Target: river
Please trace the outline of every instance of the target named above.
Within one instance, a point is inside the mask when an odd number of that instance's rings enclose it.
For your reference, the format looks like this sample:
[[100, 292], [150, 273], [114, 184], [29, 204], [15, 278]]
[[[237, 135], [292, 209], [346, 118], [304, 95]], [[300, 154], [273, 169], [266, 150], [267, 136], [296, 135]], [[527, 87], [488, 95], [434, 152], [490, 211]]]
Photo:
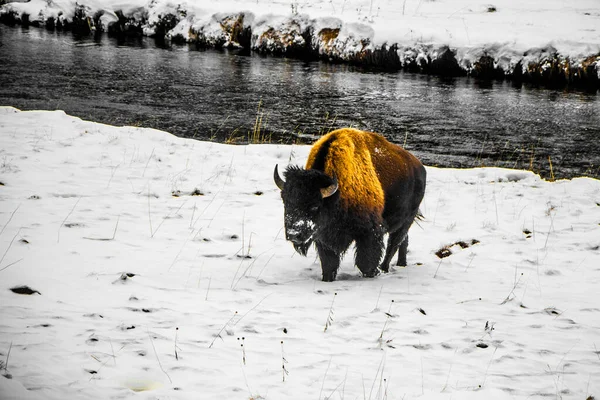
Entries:
[[117, 38], [104, 35], [76, 36], [69, 32], [52, 32], [38, 28], [10, 27], [0, 24], [0, 104], [24, 109], [62, 110], [85, 119], [115, 125], [133, 125], [161, 129], [179, 136], [233, 143], [244, 143], [250, 137], [269, 142], [307, 142], [333, 128], [350, 126], [379, 132], [416, 154], [426, 165], [452, 167], [497, 166], [533, 170], [547, 177], [600, 176], [600, 94], [515, 86], [508, 82], [487, 82], [466, 78], [447, 79], [403, 72], [366, 71], [350, 66], [237, 53], [233, 51], [199, 50], [192, 46], [159, 43], [149, 38]]

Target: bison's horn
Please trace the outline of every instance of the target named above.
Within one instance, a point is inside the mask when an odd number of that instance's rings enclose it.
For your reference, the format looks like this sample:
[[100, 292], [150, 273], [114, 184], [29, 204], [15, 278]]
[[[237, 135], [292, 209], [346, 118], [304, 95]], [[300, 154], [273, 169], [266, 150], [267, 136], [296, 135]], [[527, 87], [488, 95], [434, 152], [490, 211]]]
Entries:
[[274, 171], [274, 180], [277, 186], [280, 190], [283, 190], [285, 182], [280, 176], [278, 172], [278, 165], [276, 164]]
[[333, 183], [327, 187], [325, 188], [321, 188], [320, 190], [323, 198], [326, 198], [332, 196], [338, 189], [338, 182], [336, 174], [334, 172], [333, 177]]

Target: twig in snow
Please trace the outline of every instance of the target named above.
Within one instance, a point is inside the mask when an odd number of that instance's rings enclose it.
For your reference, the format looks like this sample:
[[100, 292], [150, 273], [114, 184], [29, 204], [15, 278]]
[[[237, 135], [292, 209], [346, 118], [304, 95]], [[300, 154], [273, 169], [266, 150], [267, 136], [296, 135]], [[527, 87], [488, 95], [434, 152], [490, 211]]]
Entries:
[[383, 287], [383, 284], [380, 289], [376, 303], [376, 305], [373, 311], [378, 311], [378, 306], [379, 302]]
[[333, 322], [333, 318], [334, 312], [333, 307], [335, 299], [336, 295], [337, 297], [337, 292], [335, 292], [332, 301], [329, 311], [328, 315], [324, 329], [324, 332], [326, 332], [328, 328]]
[[208, 300], [208, 296], [211, 284], [212, 275], [211, 277], [210, 275], [209, 278], [206, 294], [205, 299], [206, 302]]
[[0, 272], [3, 271], [13, 265], [14, 265], [23, 260], [23, 258], [20, 259], [11, 263], [0, 269]]
[[9, 357], [11, 352], [12, 346], [12, 341], [11, 341], [7, 355], [6, 360], [4, 366], [5, 373], [8, 373], [8, 367]]
[[270, 293], [265, 296], [255, 305], [250, 309], [243, 315], [233, 324], [234, 326], [236, 325], [252, 311], [258, 307], [264, 300], [272, 294], [273, 293]]
[[345, 6], [347, 0], [344, 0], [343, 4], [342, 5], [341, 11], [341, 15], [343, 15]]
[[256, 280], [258, 280], [260, 276], [266, 267], [272, 259], [273, 258], [275, 254], [273, 254], [267, 261], [264, 265], [262, 269], [260, 271], [256, 278]]
[[213, 216], [210, 220], [207, 226], [207, 228], [211, 228], [210, 227], [213, 221], [219, 213], [220, 209], [221, 209], [225, 202], [225, 199], [218, 208]]
[[[243, 365], [246, 365], [246, 354], [244, 345], [245, 341], [245, 337], [242, 337], [241, 340], [241, 346], [240, 344], [242, 351], [242, 357]], [[240, 339], [241, 338], [238, 338], [238, 342]]]
[[[11, 247], [14, 241], [19, 234], [21, 229], [21, 227], [14, 236], [5, 252], [0, 260], [0, 264], [1, 264]], [[8, 266], [4, 268], [2, 269], [8, 268]]]
[[157, 360], [160, 368], [162, 372], [166, 375], [169, 380], [171, 384], [173, 383], [170, 377], [166, 371], [164, 369], [160, 361], [157, 353], [151, 336], [149, 331], [148, 330], [148, 335], [152, 346]]
[[435, 273], [434, 276], [435, 279], [437, 276], [437, 274], [442, 263], [443, 259], [444, 258], [441, 258]]
[[116, 367], [116, 357], [114, 351], [113, 344], [112, 346], [112, 341], [109, 336], [109, 342], [111, 349], [112, 357], [115, 365]]
[[495, 188], [495, 186], [493, 192], [493, 197], [495, 208], [496, 221], [496, 225], [499, 226], [499, 222], [498, 209], [496, 197]]
[[340, 394], [340, 398], [343, 400], [344, 398], [345, 386], [347, 378], [347, 371], [346, 369], [346, 374], [343, 381], [340, 382], [334, 389], [330, 394], [330, 395], [325, 397], [324, 399], [327, 400], [327, 399], [331, 399], [337, 390], [342, 386], [342, 393]]
[[185, 247], [190, 238], [190, 236], [188, 236], [181, 247], [173, 261], [169, 267], [168, 271], [172, 270], [171, 269], [178, 259], [181, 253]]
[[369, 400], [371, 399], [371, 396], [376, 382], [379, 375], [381, 372], [381, 377], [383, 376], [383, 372], [385, 367], [385, 353], [383, 353], [382, 360], [381, 360], [376, 373], [370, 392], [369, 396]]
[[[249, 258], [250, 256], [251, 244], [252, 236], [254, 233], [255, 232], [251, 232], [249, 237], [249, 241], [246, 256], [244, 257]], [[243, 253], [242, 254], [243, 256]]]
[[160, 228], [164, 222], [164, 221], [168, 219], [174, 214], [176, 215], [186, 203], [187, 201], [186, 199], [178, 208], [175, 212], [176, 213], [171, 212], [165, 217], [163, 217], [163, 219], [154, 232], [153, 231], [152, 237], [155, 235]]
[[464, 6], [466, 7], [463, 7], [457, 10], [451, 14], [447, 17], [448, 19], [455, 15], [456, 14], [460, 12], [469, 6]]
[[176, 360], [179, 360], [178, 355], [178, 351], [177, 351], [179, 348], [177, 344], [178, 332], [179, 328], [177, 326], [176, 328], [175, 336], [174, 347], [174, 351]]
[[468, 264], [465, 269], [465, 273], [467, 271], [476, 255], [475, 253], [471, 253], [471, 255], [469, 257], [470, 259]]
[[79, 197], [77, 201], [68, 214], [63, 221], [59, 227], [57, 235], [57, 243], [59, 243], [60, 237], [60, 230], [69, 217], [72, 213], [77, 205], [81, 199], [81, 197]]
[[148, 159], [143, 172], [142, 177], [144, 177], [145, 173], [151, 158], [152, 158], [153, 154], [154, 154], [155, 148], [153, 148], [151, 153]]
[[192, 228], [192, 225], [194, 217], [195, 211], [197, 207], [196, 208], [196, 203], [194, 203], [194, 205], [191, 216], [190, 221], [190, 228]]
[[[209, 207], [210, 207], [216, 198], [220, 191], [214, 195], [210, 201], [205, 207], [199, 215], [194, 221], [192, 228], [194, 228], [196, 224], [200, 218], [208, 208]], [[220, 210], [220, 207], [219, 208]]]
[[113, 234], [112, 238], [110, 239], [113, 240], [114, 240], [116, 236], [116, 234], [118, 227], [120, 219], [120, 214], [117, 219], [117, 220]]
[[151, 237], [153, 237], [153, 233], [151, 216], [150, 203], [150, 185], [148, 185], [148, 192], [147, 196], [148, 204], [148, 210], [149, 224]]
[[486, 370], [482, 384], [481, 383], [480, 387], [484, 387], [486, 379], [487, 379], [487, 375], [492, 362], [495, 354], [498, 348], [498, 346], [495, 347], [497, 348], [495, 348], [491, 358], [486, 369]]
[[209, 344], [209, 348], [213, 348], [212, 347], [217, 338], [221, 338], [221, 334], [236, 316], [237, 316], [238, 312], [236, 310], [234, 314], [226, 323], [225, 323], [221, 329], [214, 338], [210, 345]]
[[551, 207], [548, 211], [548, 215], [550, 216], [551, 221], [551, 225], [548, 231], [548, 232], [544, 245], [544, 249], [546, 249], [550, 234], [554, 229], [554, 220], [555, 214], [552, 214], [553, 209]]
[[455, 357], [458, 350], [457, 348], [454, 353], [454, 356], [452, 360], [447, 377], [446, 383], [441, 391], [442, 392], [444, 392], [448, 386], [448, 384], [449, 378], [451, 373], [454, 360], [454, 357]]
[[235, 280], [243, 263], [245, 260], [246, 259], [242, 257], [242, 258], [234, 275], [232, 279], [231, 286], [230, 284], [230, 289], [233, 290], [235, 286]]
[[20, 206], [20, 203], [12, 213], [8, 220], [5, 224], [0, 232], [0, 236], [4, 231], [5, 229], [8, 225], [12, 219], [15, 213], [16, 213]]
[[115, 175], [116, 171], [121, 164], [117, 164], [116, 166], [112, 168], [112, 170], [110, 178], [107, 185], [107, 190], [110, 186], [110, 184]]
[[387, 326], [389, 319], [391, 316], [391, 314], [387, 313], [386, 314], [386, 321], [385, 319], [384, 325], [381, 332], [379, 337], [378, 340], [381, 347], [381, 345], [383, 341], [383, 335]]
[[234, 181], [233, 180], [233, 174], [234, 170], [233, 166], [235, 155], [235, 153], [233, 153], [232, 156], [228, 170], [227, 174], [227, 178], [228, 176], [230, 182]]
[[120, 218], [120, 214], [117, 219], [116, 224], [114, 229], [113, 234], [111, 238], [101, 238], [83, 237], [83, 238], [87, 240], [104, 241], [111, 241], [115, 239], [118, 226]]
[[[235, 289], [243, 277], [246, 276], [246, 275], [250, 269], [258, 259], [258, 257], [254, 259], [243, 272], [235, 282], [235, 285], [232, 280], [232, 285], [231, 290], [235, 290]], [[246, 258], [242, 258], [242, 263], [245, 259]], [[241, 264], [240, 262], [240, 266], [241, 268]], [[236, 274], [237, 276], [237, 272], [236, 270]], [[235, 275], [234, 278], [235, 280]]]
[[281, 341], [282, 359], [282, 381], [285, 382], [285, 379], [286, 375], [289, 375], [289, 371], [286, 368], [285, 364], [289, 363], [288, 362], [285, 356], [284, 348], [283, 345], [283, 341]]
[[416, 9], [415, 8], [415, 12], [414, 14], [416, 15], [421, 5], [422, 0], [419, 0], [419, 2]]
[[319, 395], [319, 400], [321, 399], [322, 392], [323, 390], [327, 375], [331, 362], [332, 358], [331, 356], [330, 359], [324, 375], [322, 384]]
[[515, 273], [514, 284], [510, 292], [506, 298], [505, 298], [501, 304], [501, 305], [505, 304], [511, 300], [511, 297], [514, 293], [514, 291], [520, 282], [521, 278], [523, 275], [523, 273], [522, 272], [518, 279], [517, 280], [518, 268], [519, 267], [515, 266]]

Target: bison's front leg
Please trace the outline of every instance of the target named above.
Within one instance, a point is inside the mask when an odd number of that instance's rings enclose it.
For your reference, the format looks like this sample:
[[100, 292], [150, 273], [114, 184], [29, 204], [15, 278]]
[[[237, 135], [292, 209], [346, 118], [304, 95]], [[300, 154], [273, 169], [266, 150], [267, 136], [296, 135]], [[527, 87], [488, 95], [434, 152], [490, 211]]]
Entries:
[[379, 274], [378, 266], [383, 252], [383, 232], [373, 232], [372, 234], [366, 235], [356, 240], [356, 250], [355, 261], [356, 265], [365, 277], [373, 277]]
[[340, 255], [317, 241], [316, 245], [322, 268], [322, 280], [326, 282], [331, 282], [335, 280], [339, 266], [340, 262]]

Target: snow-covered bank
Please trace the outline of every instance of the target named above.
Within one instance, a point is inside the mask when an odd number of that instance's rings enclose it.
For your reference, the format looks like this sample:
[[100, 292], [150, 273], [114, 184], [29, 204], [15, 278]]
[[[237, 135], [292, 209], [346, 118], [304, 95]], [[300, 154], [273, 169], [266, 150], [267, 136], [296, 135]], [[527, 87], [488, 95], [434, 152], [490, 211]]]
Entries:
[[0, 11], [3, 21], [64, 27], [86, 31], [99, 30], [155, 35], [211, 47], [242, 47], [266, 53], [308, 58], [314, 58], [394, 69], [403, 69], [445, 75], [468, 75], [486, 78], [504, 78], [552, 84], [572, 84], [594, 89], [600, 88], [600, 6], [596, 0], [574, 0], [567, 3], [561, 0], [539, 0], [524, 2], [501, 0], [486, 4], [473, 0], [407, 0], [403, 1], [341, 0], [322, 2], [315, 1], [233, 0], [214, 2], [203, 0], [168, 1], [164, 0], [90, 1], [59, 0], [53, 1], [33, 0], [27, 3], [7, 3]]
[[[583, 399], [600, 393], [600, 305], [596, 294], [600, 279], [600, 181], [587, 178], [548, 182], [529, 172], [492, 168], [464, 170], [428, 168], [428, 188], [422, 208], [427, 220], [411, 229], [409, 265], [373, 279], [360, 279], [349, 254], [343, 261], [338, 282], [323, 284], [313, 250], [306, 259], [298, 256], [282, 236], [282, 203], [272, 179], [273, 164], [304, 164], [309, 148], [304, 146], [264, 145], [232, 146], [179, 138], [160, 131], [131, 127], [118, 128], [80, 120], [58, 112], [22, 112], [6, 107], [0, 109], [0, 348], [1, 373], [13, 379], [0, 378], [0, 398], [63, 399], [155, 398], [200, 399], [368, 398], [373, 399], [540, 399], [544, 398]], [[31, 295], [13, 293], [22, 285], [34, 290]], [[323, 332], [330, 314], [334, 322]]]

